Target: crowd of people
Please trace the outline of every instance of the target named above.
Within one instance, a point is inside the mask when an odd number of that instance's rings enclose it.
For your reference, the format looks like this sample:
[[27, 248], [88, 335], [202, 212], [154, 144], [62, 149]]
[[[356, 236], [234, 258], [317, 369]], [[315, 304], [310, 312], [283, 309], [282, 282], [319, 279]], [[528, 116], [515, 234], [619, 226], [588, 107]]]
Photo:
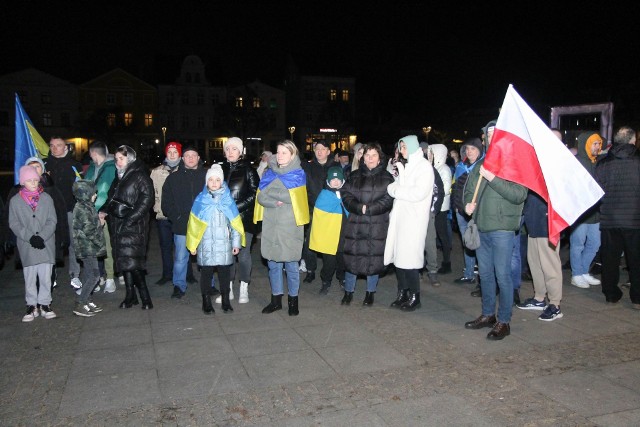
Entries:
[[[394, 267], [398, 293], [389, 306], [407, 312], [421, 308], [421, 280], [424, 275], [432, 286], [441, 286], [439, 275], [452, 273], [451, 254], [454, 228], [462, 236], [471, 224], [478, 229], [480, 244], [475, 250], [463, 247], [464, 269], [454, 282], [478, 285], [471, 295], [481, 297], [481, 315], [463, 326], [469, 329], [492, 328], [486, 338], [499, 341], [509, 335], [512, 308], [541, 311], [539, 320], [550, 321], [562, 318], [562, 268], [559, 252], [561, 246], [550, 243], [547, 224], [548, 202], [540, 195], [485, 168], [484, 157], [491, 144], [496, 124], [494, 119], [482, 128], [482, 136], [465, 138], [459, 150], [419, 141], [416, 135], [406, 135], [395, 144], [393, 157], [388, 158], [378, 143], [355, 144], [352, 153], [339, 151], [332, 155], [329, 143], [319, 140], [313, 147], [313, 160], [303, 161], [294, 142], [285, 139], [278, 143], [275, 152], [263, 151], [257, 168], [244, 159], [245, 150], [242, 139], [232, 136], [222, 145], [226, 162], [205, 168], [196, 148], [171, 141], [166, 145], [164, 162], [149, 172], [132, 147], [122, 145], [111, 155], [105, 143], [96, 140], [89, 146], [90, 164], [84, 171], [61, 137], [51, 137], [48, 159], [29, 158], [19, 170], [19, 184], [12, 188], [2, 211], [2, 248], [13, 246], [23, 270], [27, 310], [21, 321], [57, 317], [52, 308], [52, 291], [58, 284], [56, 269], [67, 251], [70, 285], [78, 291], [73, 314], [90, 318], [103, 310], [91, 297], [104, 286], [104, 292], [115, 292], [116, 282], [126, 289], [120, 308], [154, 309], [146, 282], [149, 224], [155, 215], [163, 271], [156, 285], [172, 284], [171, 298], [181, 299], [195, 280], [193, 260], [199, 269], [203, 314], [215, 313], [213, 297], [224, 313], [233, 313], [234, 283], [238, 284], [238, 304], [248, 303], [252, 271], [252, 241], [258, 237], [262, 259], [266, 260], [272, 298], [262, 311], [265, 315], [281, 309], [285, 290], [289, 316], [300, 314], [299, 294], [300, 282], [313, 283], [321, 257], [319, 294], [327, 294], [335, 279], [344, 291], [340, 304], [351, 306], [358, 278], [367, 280], [363, 306], [372, 306], [380, 276]], [[616, 131], [612, 145], [603, 153], [604, 140], [597, 132], [585, 132], [577, 138], [576, 158], [602, 188], [605, 195], [565, 231], [570, 248], [571, 284], [580, 288], [601, 285], [607, 303], [617, 303], [623, 295], [618, 284], [623, 253], [629, 273], [630, 298], [634, 308], [640, 309], [640, 162], [635, 131], [625, 125]], [[534, 295], [520, 301], [520, 281], [526, 272], [533, 280]], [[590, 266], [597, 257], [601, 264], [601, 280], [595, 277]]]

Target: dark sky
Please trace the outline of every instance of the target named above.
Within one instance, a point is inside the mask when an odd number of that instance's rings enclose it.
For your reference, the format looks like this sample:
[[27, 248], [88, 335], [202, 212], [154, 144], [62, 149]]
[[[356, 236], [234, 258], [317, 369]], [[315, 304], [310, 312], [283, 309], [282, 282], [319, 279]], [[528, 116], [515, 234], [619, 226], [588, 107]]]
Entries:
[[[119, 66], [153, 84], [174, 82], [184, 56], [195, 53], [204, 60], [212, 84], [242, 83], [256, 78], [281, 88], [287, 58], [290, 54], [304, 75], [327, 75], [356, 77], [359, 100], [372, 99], [386, 112], [408, 112], [428, 116], [446, 115], [453, 111], [499, 107], [510, 82], [529, 104], [552, 106], [573, 103], [609, 101], [639, 77], [640, 36], [637, 22], [639, 6], [619, 7], [612, 2], [531, 1], [451, 2], [362, 2], [362, 6], [345, 6], [338, 2], [304, 2], [181, 1], [172, 6], [143, 1], [46, 2], [22, 1], [2, 7], [7, 12], [0, 30], [0, 75], [32, 66], [74, 83], [82, 83]], [[430, 5], [426, 3], [449, 3], [445, 5]]]

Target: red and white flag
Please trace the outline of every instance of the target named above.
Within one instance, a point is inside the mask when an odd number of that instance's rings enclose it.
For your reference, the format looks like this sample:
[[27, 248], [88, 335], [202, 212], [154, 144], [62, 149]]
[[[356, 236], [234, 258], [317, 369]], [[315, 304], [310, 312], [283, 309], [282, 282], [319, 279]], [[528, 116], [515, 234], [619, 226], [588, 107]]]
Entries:
[[554, 245], [558, 243], [561, 231], [570, 225], [603, 196], [604, 192], [588, 172], [527, 104], [514, 89], [512, 85], [509, 85], [484, 162], [484, 168], [504, 179], [518, 183], [537, 193], [548, 203], [548, 221], [549, 239]]

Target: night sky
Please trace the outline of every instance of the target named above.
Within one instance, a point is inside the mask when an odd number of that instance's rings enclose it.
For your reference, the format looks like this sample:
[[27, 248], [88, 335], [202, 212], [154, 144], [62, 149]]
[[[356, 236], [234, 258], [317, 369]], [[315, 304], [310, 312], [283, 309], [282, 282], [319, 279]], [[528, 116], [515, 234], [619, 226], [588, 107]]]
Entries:
[[510, 82], [533, 107], [610, 101], [622, 93], [640, 77], [640, 32], [637, 25], [639, 7], [614, 6], [612, 2], [500, 2], [437, 2], [450, 5], [424, 5], [433, 2], [368, 2], [359, 7], [333, 2], [282, 2], [283, 6], [272, 6], [277, 2], [172, 2], [179, 6], [163, 6], [146, 1], [74, 3], [21, 1], [4, 7], [5, 22], [0, 27], [0, 75], [32, 66], [76, 84], [83, 83], [118, 66], [152, 84], [174, 82], [185, 55], [196, 54], [204, 60], [210, 82], [219, 85], [240, 83], [257, 79], [277, 87], [283, 87], [285, 65], [290, 55], [304, 75], [330, 75], [356, 78], [358, 101], [375, 104], [381, 118], [398, 113], [435, 118], [466, 110], [494, 108], [498, 111]]

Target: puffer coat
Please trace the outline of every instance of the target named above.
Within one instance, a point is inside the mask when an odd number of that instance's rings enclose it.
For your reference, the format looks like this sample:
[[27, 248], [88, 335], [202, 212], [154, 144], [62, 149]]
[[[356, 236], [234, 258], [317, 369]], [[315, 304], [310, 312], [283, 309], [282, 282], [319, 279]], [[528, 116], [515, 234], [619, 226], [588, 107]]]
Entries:
[[[253, 216], [256, 193], [258, 188], [260, 178], [255, 170], [248, 161], [241, 159], [233, 163], [227, 162], [222, 164], [223, 173], [232, 197], [235, 201], [242, 220], [245, 232], [251, 233], [255, 233], [255, 226], [253, 223]], [[247, 242], [248, 246], [251, 243]]]
[[[241, 236], [239, 232], [231, 227], [229, 220], [220, 209], [211, 209], [211, 215], [207, 220], [207, 227], [197, 249], [197, 261], [199, 266], [223, 266], [233, 264], [234, 258], [232, 251], [232, 247], [241, 248]], [[205, 188], [201, 194], [197, 196], [196, 200], [201, 197], [209, 197], [213, 199], [213, 205], [218, 204], [225, 191], [224, 187], [212, 192]]]
[[[387, 192], [388, 185], [394, 182], [394, 178], [386, 169], [386, 162], [381, 161], [379, 165], [370, 170], [363, 164], [356, 170], [351, 172], [347, 181], [341, 190], [343, 204], [350, 214], [346, 223], [344, 233], [344, 260], [346, 270], [354, 274], [368, 276], [382, 273], [385, 269], [384, 260], [384, 252], [389, 222], [389, 213], [393, 205], [393, 199]], [[365, 214], [361, 214], [363, 205], [367, 206]]]
[[[268, 186], [261, 190], [257, 197], [257, 201], [264, 207], [261, 243], [261, 254], [265, 259], [280, 262], [300, 261], [301, 257], [304, 238], [304, 225], [297, 226], [292, 205], [290, 192], [279, 179], [274, 179]], [[288, 165], [282, 168], [278, 167], [275, 154], [269, 161], [269, 166], [276, 175], [283, 175], [296, 169], [301, 169], [300, 160], [296, 155]], [[283, 206], [275, 206], [278, 201], [284, 202]]]
[[89, 180], [79, 180], [74, 183], [72, 189], [76, 202], [73, 212], [73, 228], [72, 233], [73, 241], [76, 257], [82, 259], [89, 257], [97, 257], [106, 256], [106, 244], [103, 230], [94, 203], [91, 199], [96, 192], [96, 187], [93, 181]]
[[142, 270], [146, 269], [146, 257], [149, 229], [149, 216], [154, 203], [154, 188], [148, 172], [141, 160], [137, 159], [129, 165], [121, 179], [116, 175], [109, 192], [109, 198], [101, 210], [108, 212], [109, 204], [114, 197], [134, 207], [124, 218], [118, 218], [112, 215], [107, 216], [109, 223], [113, 254], [117, 271], [122, 272], [127, 271]]

